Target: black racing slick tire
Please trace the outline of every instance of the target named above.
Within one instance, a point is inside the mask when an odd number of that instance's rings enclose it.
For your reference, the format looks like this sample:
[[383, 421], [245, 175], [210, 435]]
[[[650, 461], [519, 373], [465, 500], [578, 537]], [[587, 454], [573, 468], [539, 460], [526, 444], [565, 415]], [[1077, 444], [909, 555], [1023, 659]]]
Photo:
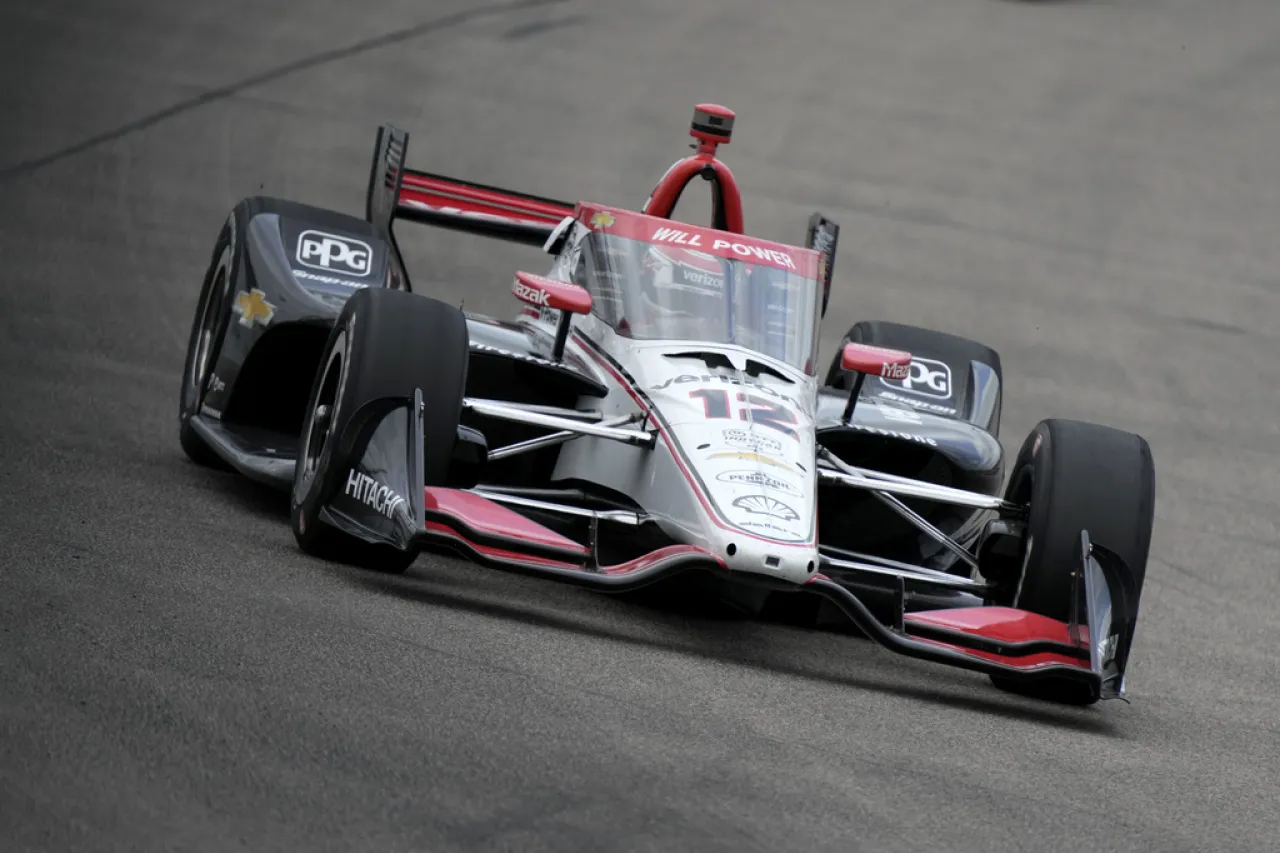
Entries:
[[457, 436], [469, 357], [466, 321], [460, 309], [426, 297], [372, 286], [359, 291], [346, 303], [330, 335], [313, 386], [300, 442], [291, 500], [291, 523], [296, 540], [303, 551], [323, 559], [355, 564], [387, 572], [402, 572], [416, 560], [417, 550], [367, 542], [341, 532], [320, 520], [320, 510], [342, 485], [342, 479], [357, 461], [364, 443], [361, 437], [376, 425], [368, 413], [380, 403], [411, 401], [416, 389], [422, 390], [424, 402], [423, 481], [427, 486], [445, 484]]
[[1129, 569], [1137, 593], [1142, 589], [1153, 529], [1155, 496], [1154, 463], [1149, 445], [1141, 436], [1109, 427], [1079, 421], [1052, 419], [1040, 422], [1029, 435], [1018, 453], [1006, 491], [1007, 501], [1030, 505], [1027, 529], [1031, 549], [1012, 602], [1014, 607], [1066, 622], [1070, 614], [1072, 573], [1078, 564], [1081, 530], [1088, 531], [1091, 540], [1116, 554]]
[[834, 353], [824, 383], [828, 387], [847, 392], [852, 386], [854, 374], [841, 368], [841, 353], [845, 344], [851, 342], [862, 343], [910, 352], [917, 359], [924, 359], [949, 365], [952, 379], [945, 398], [929, 395], [918, 397], [899, 394], [897, 399], [905, 404], [922, 406], [927, 411], [955, 415], [969, 392], [969, 364], [974, 361], [990, 366], [998, 381], [998, 391], [993, 408], [983, 414], [979, 425], [993, 435], [998, 435], [1001, 401], [1004, 383], [1000, 355], [993, 349], [978, 342], [935, 330], [885, 321], [862, 321], [851, 327]]
[[[1129, 619], [1136, 620], [1153, 531], [1155, 498], [1154, 464], [1150, 446], [1140, 435], [1081, 421], [1051, 419], [1040, 422], [1030, 433], [1018, 453], [1006, 491], [1007, 501], [1030, 507], [1026, 528], [1029, 551], [1010, 604], [1014, 607], [1067, 623], [1071, 617], [1073, 574], [1080, 563], [1080, 531], [1087, 531], [1091, 541], [1118, 556], [1132, 584], [1131, 600], [1126, 602]], [[997, 677], [992, 679], [998, 687], [1011, 689], [1015, 686]], [[1055, 694], [1043, 698], [1064, 699]]]
[[240, 249], [236, 234], [243, 232], [237, 221], [237, 213], [233, 212], [218, 234], [200, 293], [188, 343], [180, 395], [179, 420], [179, 442], [183, 450], [192, 461], [203, 466], [226, 470], [231, 469], [197, 433], [191, 424], [191, 419], [201, 410], [231, 316], [234, 271]]

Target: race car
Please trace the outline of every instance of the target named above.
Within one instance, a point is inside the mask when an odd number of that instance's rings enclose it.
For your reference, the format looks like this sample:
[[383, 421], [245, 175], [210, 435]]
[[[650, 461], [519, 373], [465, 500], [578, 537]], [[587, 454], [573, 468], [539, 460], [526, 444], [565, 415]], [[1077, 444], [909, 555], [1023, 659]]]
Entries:
[[[613, 592], [689, 577], [750, 614], [784, 611], [819, 626], [843, 623], [897, 653], [986, 673], [999, 688], [1081, 704], [1123, 695], [1152, 531], [1155, 491], [1152, 451], [1141, 436], [1092, 423], [1053, 419], [1039, 422], [1008, 465], [998, 438], [1003, 382], [1001, 359], [991, 348], [951, 334], [889, 322], [859, 321], [821, 372], [817, 336], [831, 291], [839, 225], [814, 213], [803, 247], [748, 236], [738, 184], [717, 151], [730, 141], [735, 115], [723, 106], [701, 104], [689, 129], [696, 151], [671, 166], [640, 209], [539, 197], [408, 169], [408, 134], [388, 124], [378, 130], [363, 218], [274, 198], [251, 197], [235, 205], [215, 244], [193, 323], [180, 400], [179, 439], [189, 458], [289, 490], [293, 534], [309, 555], [402, 572], [427, 545], [454, 549], [484, 565]], [[509, 321], [476, 315], [415, 291], [393, 231], [398, 222], [423, 223], [528, 244], [551, 256], [542, 272], [516, 271], [509, 287], [519, 309]], [[710, 228], [671, 218], [682, 191], [697, 176], [711, 183], [713, 210]]]

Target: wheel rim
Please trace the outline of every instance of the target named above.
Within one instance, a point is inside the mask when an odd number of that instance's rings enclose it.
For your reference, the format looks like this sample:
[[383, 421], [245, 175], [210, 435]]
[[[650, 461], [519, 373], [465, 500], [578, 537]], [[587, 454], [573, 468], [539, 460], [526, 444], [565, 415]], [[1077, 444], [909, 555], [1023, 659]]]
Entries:
[[225, 301], [224, 297], [228, 279], [224, 253], [217, 270], [208, 297], [201, 305], [196, 346], [188, 379], [194, 393], [192, 413], [198, 412], [204, 400], [208, 382], [217, 327], [221, 319], [221, 313], [218, 309]]
[[321, 378], [316, 399], [308, 415], [304, 428], [298, 463], [300, 470], [297, 498], [301, 500], [305, 495], [319, 468], [320, 461], [330, 441], [336, 416], [337, 403], [346, 379], [346, 332], [339, 334], [332, 347]]

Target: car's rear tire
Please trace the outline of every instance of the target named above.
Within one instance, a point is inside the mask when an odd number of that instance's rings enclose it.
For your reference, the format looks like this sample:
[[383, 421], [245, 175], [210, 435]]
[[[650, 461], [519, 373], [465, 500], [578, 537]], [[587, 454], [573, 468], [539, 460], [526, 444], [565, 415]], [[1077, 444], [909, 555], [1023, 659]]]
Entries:
[[200, 412], [221, 348], [231, 314], [232, 282], [238, 248], [233, 212], [232, 218], [223, 226], [215, 243], [210, 263], [203, 282], [189, 338], [180, 393], [179, 428], [179, 442], [184, 452], [193, 462], [206, 467], [229, 470], [230, 466], [225, 463], [193, 428], [190, 420]]
[[[1150, 445], [1139, 435], [1104, 426], [1072, 420], [1048, 419], [1031, 431], [1018, 453], [1006, 491], [1006, 500], [1029, 507], [1026, 529], [1030, 549], [1020, 577], [1008, 603], [1014, 607], [1067, 623], [1071, 616], [1073, 574], [1080, 562], [1080, 532], [1087, 531], [1091, 541], [1119, 556], [1132, 581], [1132, 600], [1126, 602], [1129, 619], [1136, 619], [1153, 530], [1155, 495], [1154, 465]], [[1061, 701], [1072, 701], [1072, 694], [1053, 683], [1033, 693]], [[1015, 690], [1015, 684], [994, 676], [996, 686]]]
[[345, 534], [319, 520], [319, 511], [339, 487], [346, 471], [360, 461], [349, 435], [367, 404], [386, 399], [411, 400], [416, 389], [422, 390], [425, 405], [423, 481], [427, 486], [445, 483], [457, 435], [469, 357], [466, 320], [457, 308], [423, 296], [381, 288], [365, 288], [350, 297], [339, 316], [327, 342], [313, 386], [301, 436], [291, 502], [291, 524], [299, 547], [314, 556], [391, 572], [404, 572], [417, 556], [416, 549], [402, 550], [391, 545], [373, 544]]
[[953, 378], [957, 385], [951, 389], [951, 398], [946, 400], [923, 397], [916, 401], [904, 394], [904, 404], [910, 405], [910, 400], [925, 407], [926, 411], [938, 411], [938, 407], [960, 409], [962, 395], [968, 393], [968, 372], [970, 363], [976, 361], [991, 368], [998, 381], [994, 405], [981, 419], [979, 425], [994, 435], [998, 435], [1003, 381], [1001, 358], [995, 350], [978, 342], [935, 330], [884, 321], [862, 321], [851, 327], [834, 354], [825, 379], [825, 386], [846, 392], [852, 387], [854, 373], [841, 369], [841, 353], [846, 342], [863, 343], [910, 352], [913, 356], [944, 362], [962, 376]]

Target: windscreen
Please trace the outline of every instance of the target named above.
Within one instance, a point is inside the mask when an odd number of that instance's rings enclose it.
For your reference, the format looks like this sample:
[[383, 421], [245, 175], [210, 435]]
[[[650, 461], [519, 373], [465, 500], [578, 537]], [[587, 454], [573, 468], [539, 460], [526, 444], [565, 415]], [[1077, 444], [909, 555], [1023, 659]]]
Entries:
[[731, 259], [673, 245], [652, 243], [594, 231], [586, 237], [573, 279], [593, 295], [593, 312], [621, 335], [635, 339], [697, 341], [738, 345], [786, 363], [812, 375], [816, 353], [820, 298], [819, 283], [796, 272], [749, 260]]

